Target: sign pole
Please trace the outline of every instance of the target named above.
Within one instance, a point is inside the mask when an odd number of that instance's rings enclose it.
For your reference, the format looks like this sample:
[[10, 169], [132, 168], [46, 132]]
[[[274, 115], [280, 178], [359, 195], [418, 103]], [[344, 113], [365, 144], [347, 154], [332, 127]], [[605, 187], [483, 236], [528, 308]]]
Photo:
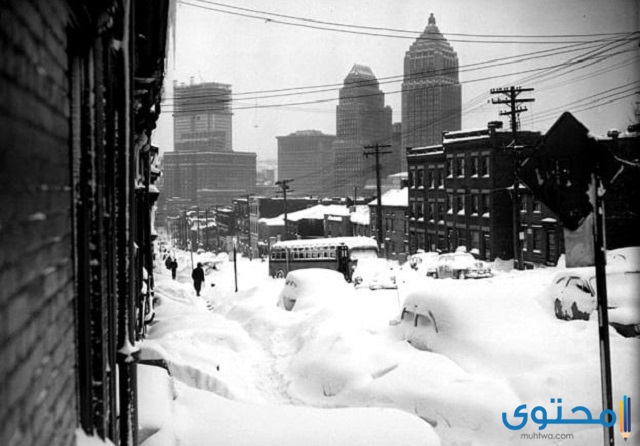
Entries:
[[[594, 251], [596, 275], [597, 308], [598, 314], [601, 373], [602, 401], [603, 409], [613, 409], [611, 363], [609, 331], [607, 290], [606, 277], [606, 260], [604, 242], [604, 205], [601, 193], [602, 189], [599, 164], [597, 162], [594, 177], [595, 189], [595, 216], [594, 239]], [[604, 426], [604, 446], [614, 446], [614, 434], [613, 425], [608, 427]]]

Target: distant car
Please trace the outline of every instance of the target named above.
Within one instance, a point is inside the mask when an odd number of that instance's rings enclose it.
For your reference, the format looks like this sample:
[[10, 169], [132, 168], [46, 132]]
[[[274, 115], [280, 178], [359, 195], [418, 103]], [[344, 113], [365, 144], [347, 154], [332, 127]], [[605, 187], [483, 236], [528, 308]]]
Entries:
[[438, 258], [436, 276], [438, 278], [454, 278], [458, 279], [475, 278], [483, 278], [492, 276], [491, 268], [486, 262], [478, 260], [470, 253], [462, 252], [455, 252], [457, 253], [441, 254]]
[[439, 254], [435, 252], [420, 252], [415, 254], [410, 257], [410, 267], [414, 270], [423, 275], [436, 277], [437, 273], [437, 263]]
[[343, 274], [333, 270], [317, 268], [309, 268], [289, 272], [286, 277], [284, 286], [279, 296], [278, 305], [288, 311], [307, 308], [318, 303], [328, 303], [353, 294], [353, 288], [344, 280]]
[[360, 259], [352, 275], [352, 280], [355, 287], [368, 287], [371, 289], [393, 289], [397, 288], [396, 277], [393, 269], [387, 260], [383, 258], [367, 258], [365, 259]]
[[[567, 320], [588, 320], [597, 316], [597, 285], [595, 267], [582, 267], [580, 268], [569, 268], [556, 274], [549, 288], [548, 294], [553, 303], [555, 315], [558, 319]], [[631, 271], [612, 262], [611, 266], [607, 267], [606, 281], [608, 314], [609, 323], [621, 334], [628, 337], [640, 336], [640, 271]]]

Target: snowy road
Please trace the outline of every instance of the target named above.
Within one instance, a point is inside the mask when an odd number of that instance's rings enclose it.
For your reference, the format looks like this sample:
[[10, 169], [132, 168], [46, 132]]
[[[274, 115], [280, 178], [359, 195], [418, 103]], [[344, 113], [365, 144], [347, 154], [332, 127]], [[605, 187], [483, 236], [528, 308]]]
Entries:
[[[158, 316], [143, 347], [143, 358], [165, 358], [173, 375], [179, 382], [238, 402], [273, 407], [319, 408], [392, 407], [420, 417], [422, 426], [433, 426], [444, 446], [519, 444], [520, 437], [507, 430], [501, 422], [501, 412], [513, 411], [520, 403], [543, 404], [551, 396], [561, 396], [573, 406], [583, 405], [595, 411], [600, 407], [596, 322], [567, 323], [555, 320], [537, 301], [553, 273], [553, 269], [510, 273], [482, 281], [423, 280], [407, 274], [399, 290], [358, 290], [336, 308], [321, 306], [303, 311], [286, 312], [275, 304], [285, 281], [267, 277], [267, 262], [239, 260], [237, 293], [232, 262], [207, 275], [202, 297], [196, 297], [191, 285], [189, 257], [183, 256], [177, 281], [172, 281], [167, 273], [160, 269], [155, 290], [162, 304], [157, 310]], [[459, 325], [455, 332], [442, 336], [434, 351], [419, 351], [404, 342], [400, 329], [388, 323], [398, 317], [407, 289], [441, 288], [469, 304], [455, 316]], [[638, 356], [638, 339], [625, 339], [612, 333], [612, 343], [615, 399], [622, 393], [638, 395], [634, 371]], [[580, 427], [570, 429], [573, 439], [584, 445], [601, 444], [601, 429]]]

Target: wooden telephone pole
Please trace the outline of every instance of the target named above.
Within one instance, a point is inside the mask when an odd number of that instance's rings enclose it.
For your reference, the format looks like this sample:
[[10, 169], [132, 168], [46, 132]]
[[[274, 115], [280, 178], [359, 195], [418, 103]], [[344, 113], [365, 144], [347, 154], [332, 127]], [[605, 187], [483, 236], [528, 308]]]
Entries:
[[381, 155], [391, 153], [391, 151], [381, 151], [379, 150], [391, 147], [391, 145], [372, 144], [364, 147], [365, 151], [364, 156], [367, 157], [375, 154], [376, 181], [377, 197], [376, 215], [377, 235], [377, 239], [380, 250], [386, 254], [383, 234], [382, 219], [381, 186], [380, 174], [381, 166], [379, 159]]
[[284, 202], [284, 224], [283, 239], [286, 240], [287, 238], [287, 191], [294, 192], [290, 188], [289, 183], [295, 181], [292, 179], [283, 179], [282, 180], [278, 180], [275, 184], [280, 187]]
[[517, 98], [523, 92], [533, 91], [533, 88], [512, 87], [506, 88], [498, 88], [489, 90], [491, 94], [500, 94], [505, 96], [505, 98], [497, 99], [492, 99], [492, 104], [504, 104], [508, 106], [509, 110], [499, 112], [500, 116], [510, 115], [510, 123], [512, 134], [512, 143], [514, 158], [513, 202], [513, 212], [512, 216], [513, 232], [513, 244], [514, 266], [518, 269], [524, 269], [520, 239], [521, 226], [520, 221], [520, 203], [519, 188], [520, 182], [516, 172], [519, 164], [518, 125], [519, 121], [518, 118], [519, 114], [528, 110], [526, 107], [521, 107], [517, 104], [536, 101], [532, 98]]

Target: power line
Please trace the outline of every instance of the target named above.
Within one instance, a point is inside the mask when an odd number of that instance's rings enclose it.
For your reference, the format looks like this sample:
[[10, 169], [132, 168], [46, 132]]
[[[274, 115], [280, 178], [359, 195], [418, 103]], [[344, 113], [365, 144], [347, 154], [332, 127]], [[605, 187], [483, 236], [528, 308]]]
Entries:
[[[505, 77], [530, 73], [537, 73], [550, 69], [571, 66], [585, 63], [589, 59], [583, 59], [578, 61], [566, 62], [554, 65], [526, 70], [516, 73], [509, 73], [483, 77], [460, 82], [456, 85], [461, 85], [468, 84]], [[233, 107], [232, 110], [256, 109], [288, 107], [289, 106], [328, 103], [338, 101], [336, 96], [331, 98], [285, 103], [268, 104], [238, 107]], [[404, 90], [396, 90], [382, 93], [386, 94], [396, 94], [408, 91], [446, 87], [447, 85], [438, 85], [439, 86], [405, 88]], [[212, 110], [203, 103], [203, 107], [192, 109], [191, 112], [206, 111]], [[381, 93], [357, 95], [352, 98], [361, 98], [374, 96]], [[162, 113], [171, 113], [174, 111], [163, 109]], [[628, 50], [616, 54], [622, 54]]]
[[[582, 50], [587, 51], [602, 45], [600, 43], [596, 45], [591, 43], [589, 47], [578, 48], [574, 45], [540, 51], [484, 61], [442, 70], [437, 74], [442, 76], [498, 67], [510, 64], [525, 62], [544, 57], [549, 57]], [[248, 101], [253, 100], [304, 94], [313, 94], [339, 90], [345, 83], [328, 84], [302, 87], [296, 87], [227, 94], [183, 95], [180, 99], [210, 99], [218, 97], [236, 97], [252, 94], [261, 95], [243, 99]], [[433, 71], [417, 72], [407, 78], [403, 74], [383, 77], [376, 79], [359, 81], [357, 86], [376, 86], [419, 78], [423, 75], [433, 75]], [[630, 42], [630, 38], [613, 40], [622, 44]], [[173, 97], [165, 97], [165, 100], [174, 100], [178, 98], [174, 95]], [[266, 93], [277, 93], [272, 95], [262, 95]]]
[[[236, 12], [188, 2], [181, 0], [180, 3], [194, 7], [221, 13], [256, 19], [272, 23], [329, 31], [352, 34], [402, 39], [438, 41], [445, 40], [440, 34], [433, 37], [423, 37], [420, 31], [397, 30], [392, 31], [392, 29], [342, 24], [334, 22], [325, 22], [317, 20], [279, 14], [227, 5], [205, 0], [194, 0], [209, 5], [215, 5], [252, 13], [251, 14]], [[610, 33], [563, 36], [529, 36], [523, 35], [517, 36], [482, 35], [448, 33], [448, 35], [500, 38], [560, 38], [593, 37], [619, 35], [619, 33]], [[492, 40], [446, 39], [451, 42], [467, 43], [525, 44], [539, 44], [567, 43], [571, 41], [544, 41]], [[419, 37], [359, 31], [352, 29], [343, 29], [334, 27], [341, 27], [376, 30], [418, 34]], [[306, 23], [297, 23], [268, 17], [268, 16], [281, 17], [302, 21]], [[334, 26], [332, 28], [320, 25]], [[583, 41], [572, 41], [577, 43]], [[259, 16], [254, 14], [264, 14]]]

